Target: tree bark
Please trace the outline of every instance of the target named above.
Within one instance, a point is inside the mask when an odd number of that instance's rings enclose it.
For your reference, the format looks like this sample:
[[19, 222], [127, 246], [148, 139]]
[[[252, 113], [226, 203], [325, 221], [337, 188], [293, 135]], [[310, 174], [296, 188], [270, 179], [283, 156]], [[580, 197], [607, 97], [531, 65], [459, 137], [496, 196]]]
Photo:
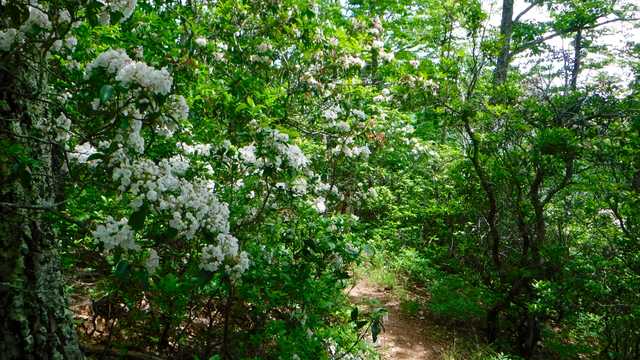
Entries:
[[571, 75], [570, 86], [570, 90], [575, 91], [577, 87], [577, 80], [580, 69], [581, 64], [582, 50], [582, 31], [580, 28], [576, 33], [574, 40], [574, 58]]
[[511, 54], [511, 42], [513, 27], [513, 20], [514, 0], [503, 0], [501, 21], [500, 30], [500, 34], [501, 48], [496, 63], [496, 67], [494, 73], [494, 84], [497, 85], [503, 84], [507, 78], [508, 70]]
[[41, 209], [50, 208], [55, 202], [57, 189], [61, 189], [56, 180], [59, 169], [54, 163], [55, 153], [62, 150], [46, 138], [51, 131], [50, 122], [51, 116], [42, 98], [47, 87], [46, 70], [41, 67], [44, 61], [27, 64], [17, 63], [11, 72], [7, 70], [0, 71], [0, 100], [7, 101], [8, 108], [0, 110], [0, 142], [3, 154], [0, 158], [0, 209], [0, 305], [0, 359], [83, 359], [63, 290], [64, 284], [57, 249], [58, 242], [48, 213]]

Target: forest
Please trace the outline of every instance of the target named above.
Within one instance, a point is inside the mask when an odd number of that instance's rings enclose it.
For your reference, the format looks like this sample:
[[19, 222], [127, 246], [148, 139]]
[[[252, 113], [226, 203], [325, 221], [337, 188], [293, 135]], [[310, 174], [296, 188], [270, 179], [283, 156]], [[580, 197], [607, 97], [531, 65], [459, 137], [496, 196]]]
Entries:
[[381, 359], [473, 360], [584, 359], [640, 360], [640, 2], [636, 0], [0, 0], [0, 359], [368, 360]]

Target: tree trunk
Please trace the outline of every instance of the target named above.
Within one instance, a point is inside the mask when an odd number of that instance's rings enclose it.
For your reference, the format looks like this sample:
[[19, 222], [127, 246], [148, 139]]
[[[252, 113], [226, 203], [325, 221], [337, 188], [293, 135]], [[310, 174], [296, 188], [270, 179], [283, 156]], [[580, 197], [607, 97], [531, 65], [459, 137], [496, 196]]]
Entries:
[[11, 70], [0, 71], [0, 100], [7, 101], [8, 107], [0, 110], [0, 146], [3, 150], [0, 159], [0, 262], [0, 359], [82, 359], [82, 355], [63, 291], [64, 282], [62, 277], [57, 249], [57, 240], [46, 209], [52, 209], [59, 186], [55, 179], [60, 168], [54, 165], [54, 152], [61, 149], [49, 140], [52, 129], [48, 111], [42, 96], [47, 87], [46, 70], [38, 66], [46, 62], [34, 62], [26, 66], [21, 63]]
[[496, 63], [496, 67], [494, 73], [494, 84], [498, 85], [502, 84], [506, 81], [511, 54], [511, 42], [513, 26], [513, 20], [514, 0], [503, 0], [500, 30], [500, 37], [501, 45], [499, 54]]
[[574, 40], [574, 58], [571, 75], [570, 86], [570, 90], [575, 91], [577, 87], [577, 80], [580, 69], [581, 64], [582, 50], [582, 31], [580, 28], [576, 33]]

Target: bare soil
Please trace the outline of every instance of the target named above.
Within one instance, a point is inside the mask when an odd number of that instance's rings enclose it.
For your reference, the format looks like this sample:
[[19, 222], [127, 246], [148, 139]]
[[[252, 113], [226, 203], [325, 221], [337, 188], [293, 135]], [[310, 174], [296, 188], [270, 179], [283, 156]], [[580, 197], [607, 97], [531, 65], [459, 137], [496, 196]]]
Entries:
[[[422, 316], [412, 316], [401, 311], [400, 301], [390, 289], [386, 289], [375, 284], [364, 278], [359, 278], [348, 294], [351, 302], [358, 307], [369, 308], [374, 304], [385, 307], [388, 311], [388, 316], [384, 319], [384, 330], [373, 345], [377, 348], [382, 360], [431, 360], [442, 359], [442, 353], [446, 346], [440, 342], [430, 338], [430, 331], [431, 327], [427, 319]], [[371, 335], [366, 338], [371, 342]]]

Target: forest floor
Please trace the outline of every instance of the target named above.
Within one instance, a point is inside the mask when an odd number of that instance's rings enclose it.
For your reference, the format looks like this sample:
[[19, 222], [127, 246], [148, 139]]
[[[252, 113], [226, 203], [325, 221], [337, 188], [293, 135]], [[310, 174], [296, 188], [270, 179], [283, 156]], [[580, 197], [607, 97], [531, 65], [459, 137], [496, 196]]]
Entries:
[[[440, 336], [433, 336], [438, 330], [433, 327], [421, 312], [411, 315], [402, 309], [403, 302], [391, 288], [378, 284], [362, 275], [357, 275], [355, 284], [347, 294], [354, 305], [367, 309], [374, 307], [383, 307], [387, 309], [388, 313], [383, 322], [384, 329], [374, 346], [380, 355], [381, 359], [388, 360], [417, 360], [421, 359], [430, 360], [443, 359], [443, 353], [447, 345], [437, 338]], [[371, 341], [370, 333], [366, 338]]]

